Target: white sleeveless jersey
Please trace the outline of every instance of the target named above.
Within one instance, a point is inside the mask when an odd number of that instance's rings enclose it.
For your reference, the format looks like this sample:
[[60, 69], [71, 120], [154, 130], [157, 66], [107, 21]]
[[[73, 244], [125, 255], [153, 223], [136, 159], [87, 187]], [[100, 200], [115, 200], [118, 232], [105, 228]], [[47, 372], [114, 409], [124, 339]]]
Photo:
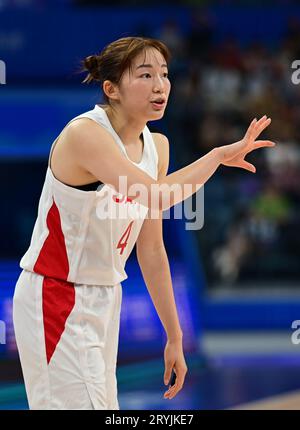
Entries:
[[[42, 275], [80, 284], [103, 285], [115, 285], [126, 279], [125, 264], [134, 246], [145, 218], [148, 212], [148, 208], [116, 192], [111, 186], [104, 184], [100, 185], [96, 191], [84, 191], [68, 186], [55, 178], [49, 165], [48, 166], [38, 208], [38, 214], [33, 231], [29, 248], [19, 263], [21, 268]], [[133, 163], [153, 178], [157, 180], [158, 166], [158, 156], [153, 138], [146, 125], [143, 131], [144, 148], [141, 163]], [[86, 117], [92, 119], [111, 133], [115, 141], [124, 155], [128, 158], [124, 145], [113, 128], [104, 109], [97, 105], [93, 109], [74, 118], [69, 122]]]

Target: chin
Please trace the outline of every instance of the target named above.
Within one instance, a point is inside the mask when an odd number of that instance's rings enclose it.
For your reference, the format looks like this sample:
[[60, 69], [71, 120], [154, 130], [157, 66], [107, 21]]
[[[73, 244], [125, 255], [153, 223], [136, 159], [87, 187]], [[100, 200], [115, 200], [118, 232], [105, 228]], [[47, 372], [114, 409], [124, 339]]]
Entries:
[[151, 113], [151, 118], [148, 119], [148, 121], [154, 120], [158, 120], [162, 118], [163, 118], [165, 111], [166, 110], [161, 110], [163, 111], [155, 111]]

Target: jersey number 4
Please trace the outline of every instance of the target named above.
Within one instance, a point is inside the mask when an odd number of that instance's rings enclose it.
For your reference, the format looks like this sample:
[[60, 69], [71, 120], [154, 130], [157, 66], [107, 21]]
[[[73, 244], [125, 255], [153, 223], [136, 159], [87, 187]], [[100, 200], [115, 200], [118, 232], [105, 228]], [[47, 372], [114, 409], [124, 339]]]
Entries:
[[121, 249], [120, 254], [122, 255], [124, 250], [127, 245], [128, 241], [131, 231], [132, 226], [134, 221], [131, 221], [130, 223], [121, 237], [118, 243], [117, 248], [117, 249]]

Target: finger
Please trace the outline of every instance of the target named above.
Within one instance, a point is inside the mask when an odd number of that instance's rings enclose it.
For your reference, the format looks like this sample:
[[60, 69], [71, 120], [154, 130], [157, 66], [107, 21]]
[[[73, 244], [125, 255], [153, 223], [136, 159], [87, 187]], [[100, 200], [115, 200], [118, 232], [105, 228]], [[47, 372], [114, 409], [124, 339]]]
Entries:
[[254, 142], [254, 147], [247, 152], [248, 154], [255, 150], [260, 149], [258, 148], [269, 147], [273, 147], [277, 144], [275, 142], [269, 141], [259, 140]]
[[171, 377], [171, 376], [173, 365], [171, 362], [165, 364], [164, 380], [164, 384], [167, 385]]
[[256, 138], [260, 133], [262, 130], [259, 133], [260, 128], [263, 127], [265, 122], [269, 120], [266, 115], [264, 115], [258, 120], [255, 118], [250, 125], [245, 136], [247, 138], [252, 139], [256, 139]]
[[257, 172], [256, 171], [256, 169], [254, 165], [244, 160], [240, 165], [240, 167], [253, 173]]
[[171, 394], [173, 393], [175, 388], [174, 389], [175, 385], [171, 386], [169, 386], [169, 388], [166, 392], [165, 390], [164, 397], [165, 399], [170, 398]]
[[174, 385], [168, 389], [164, 394], [164, 398], [166, 399], [170, 399], [174, 397], [174, 395], [178, 394], [177, 393], [177, 389], [176, 391], [175, 385]]
[[169, 398], [171, 394], [170, 388], [169, 390], [168, 390], [164, 393], [164, 397], [165, 399], [169, 399]]
[[[169, 387], [167, 391], [165, 393], [165, 397], [169, 397], [171, 393], [173, 393], [176, 386], [177, 379], [177, 375], [176, 374], [175, 369], [172, 369], [171, 377], [173, 381], [171, 383], [171, 378], [169, 381]], [[176, 378], [172, 377], [173, 373], [174, 372], [175, 377]], [[172, 384], [173, 382], [173, 386]]]
[[164, 397], [169, 399], [175, 396], [179, 390], [180, 387], [177, 381], [177, 377], [176, 379], [176, 381], [173, 386], [169, 386], [169, 389], [165, 392]]
[[170, 400], [174, 398], [182, 388], [183, 384], [179, 384], [179, 383], [170, 388], [170, 393], [169, 391], [168, 397]]
[[267, 140], [258, 140], [254, 142], [255, 146], [254, 150], [255, 149], [263, 147], [273, 147], [277, 144], [275, 142]]
[[266, 122], [267, 124], [271, 122], [271, 118], [269, 118], [266, 116], [263, 117], [257, 122], [255, 126], [256, 130], [262, 129], [266, 127]]
[[254, 134], [255, 128], [257, 122], [257, 118], [253, 119], [248, 128], [245, 135], [245, 138], [249, 139], [253, 136], [251, 135]]
[[182, 388], [184, 383], [186, 372], [186, 370], [185, 369], [181, 369], [178, 373], [177, 375], [175, 384], [169, 389], [168, 398], [171, 399], [177, 395], [178, 393]]
[[262, 116], [257, 122], [256, 121], [255, 128], [258, 128], [266, 119], [267, 121], [267, 115]]
[[261, 134], [263, 130], [269, 126], [271, 122], [271, 118], [267, 118], [264, 122], [263, 120], [259, 125], [258, 123], [255, 129], [254, 136], [255, 139]]

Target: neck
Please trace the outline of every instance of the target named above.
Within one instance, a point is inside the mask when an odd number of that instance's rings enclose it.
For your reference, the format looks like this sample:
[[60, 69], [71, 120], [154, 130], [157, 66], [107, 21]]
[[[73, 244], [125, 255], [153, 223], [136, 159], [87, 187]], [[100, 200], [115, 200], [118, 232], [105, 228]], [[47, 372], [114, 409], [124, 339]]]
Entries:
[[127, 114], [122, 111], [115, 108], [108, 107], [104, 109], [110, 121], [112, 126], [124, 145], [129, 145], [136, 144], [140, 142], [140, 136], [146, 124], [145, 122], [141, 120]]

